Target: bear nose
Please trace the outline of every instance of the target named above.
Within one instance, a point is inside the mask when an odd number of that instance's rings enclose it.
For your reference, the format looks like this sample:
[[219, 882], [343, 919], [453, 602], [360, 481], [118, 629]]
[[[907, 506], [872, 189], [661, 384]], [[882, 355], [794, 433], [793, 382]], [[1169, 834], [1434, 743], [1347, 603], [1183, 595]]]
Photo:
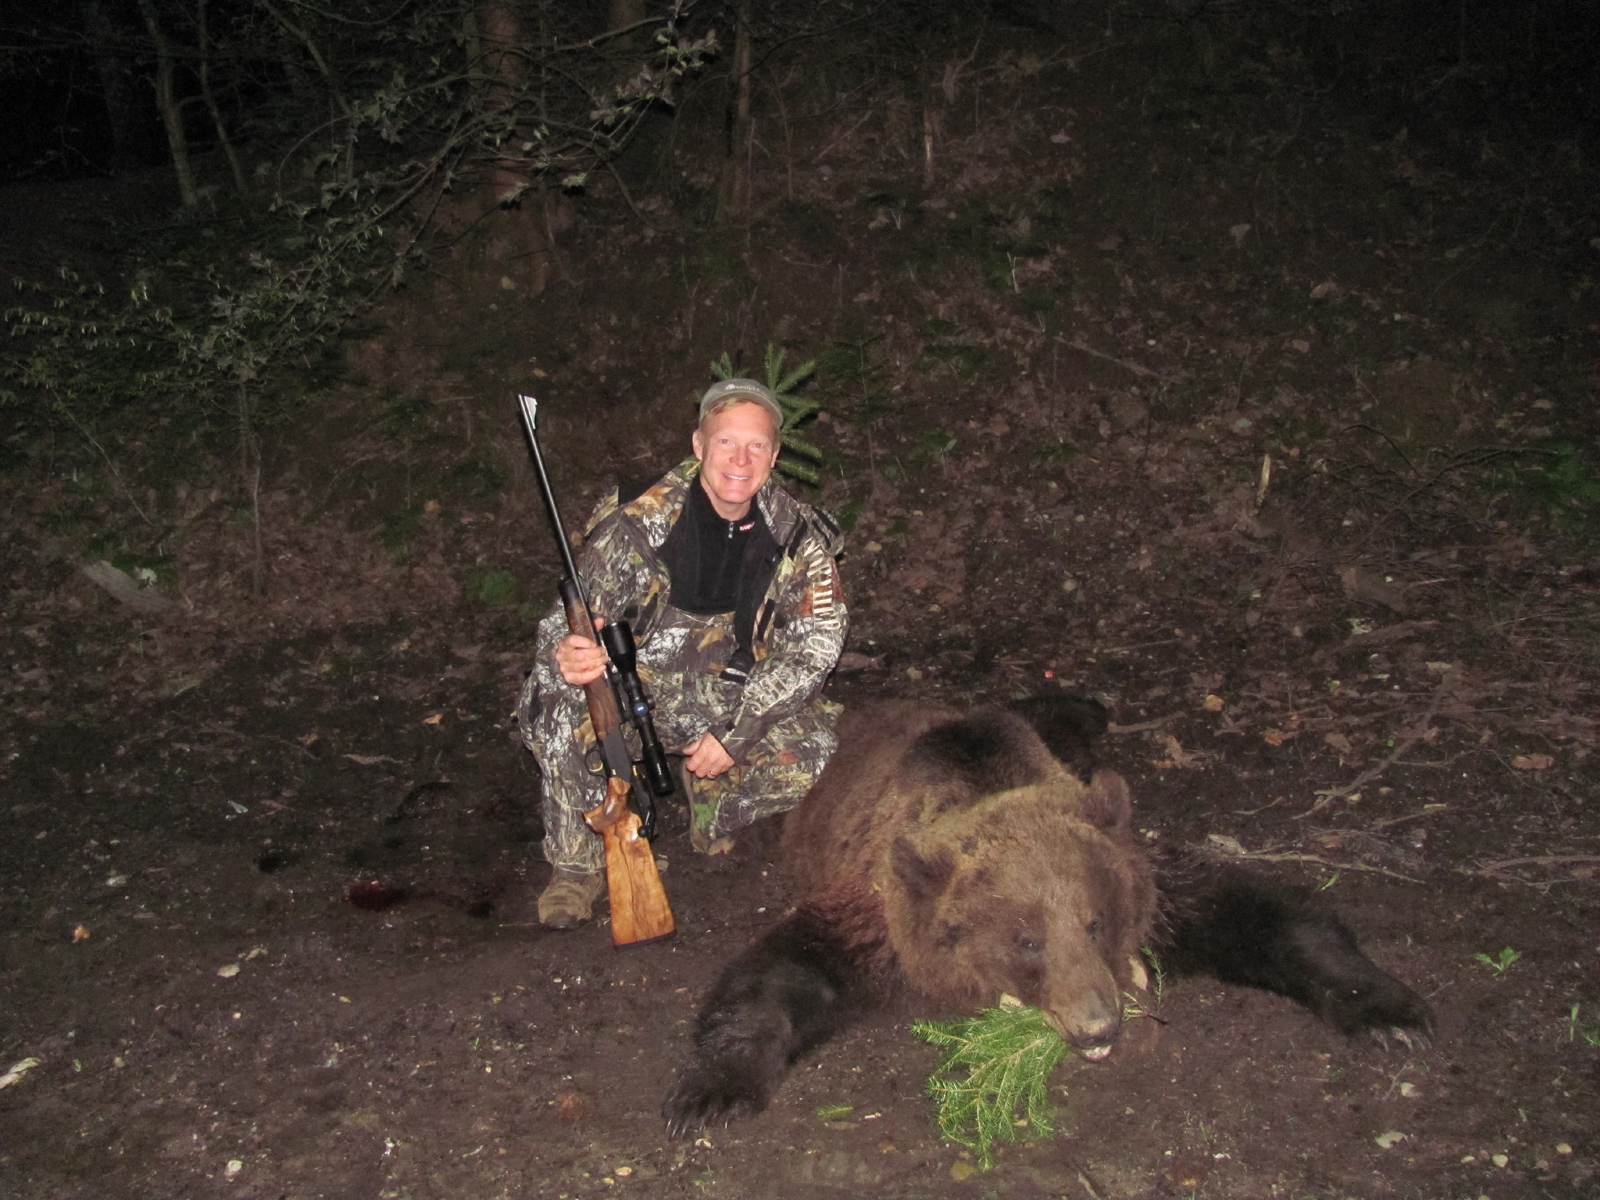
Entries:
[[1046, 1020], [1075, 1052], [1088, 1061], [1099, 1061], [1109, 1056], [1120, 1032], [1120, 1013], [1101, 1013], [1082, 1015], [1076, 1020], [1065, 1020], [1057, 1014], [1046, 1012]]
[[1117, 1029], [1113, 1027], [1107, 1031], [1084, 1035], [1080, 1035], [1070, 1039], [1071, 1044], [1081, 1057], [1088, 1061], [1101, 1061], [1109, 1056], [1117, 1037]]

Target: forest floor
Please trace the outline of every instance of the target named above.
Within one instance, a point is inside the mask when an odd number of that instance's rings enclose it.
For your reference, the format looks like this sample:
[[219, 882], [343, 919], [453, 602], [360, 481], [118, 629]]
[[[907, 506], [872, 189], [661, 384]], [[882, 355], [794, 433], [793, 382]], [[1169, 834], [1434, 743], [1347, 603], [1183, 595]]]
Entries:
[[[0, 473], [5, 838], [0, 847], [0, 1193], [16, 1200], [140, 1198], [747, 1197], [1587, 1197], [1600, 1187], [1600, 631], [1600, 552], [1595, 548], [1594, 177], [1573, 143], [1419, 131], [1311, 103], [1289, 47], [1236, 65], [1228, 87], [1160, 69], [1171, 46], [1083, 54], [997, 34], [971, 59], [956, 53], [921, 100], [881, 81], [803, 129], [753, 182], [764, 201], [733, 236], [695, 226], [695, 175], [633, 196], [650, 227], [599, 185], [561, 240], [568, 278], [530, 298], [469, 235], [350, 352], [356, 373], [278, 437], [262, 506], [266, 595], [251, 594], [251, 512], [220, 478], [129, 490], [117, 475], [23, 465]], [[691, 397], [720, 349], [755, 363], [769, 340], [819, 360], [821, 500], [847, 521], [851, 645], [829, 692], [847, 705], [889, 695], [955, 707], [1058, 687], [1101, 697], [1113, 714], [1103, 760], [1129, 778], [1144, 836], [1199, 844], [1324, 891], [1378, 962], [1429, 998], [1439, 1022], [1429, 1049], [1348, 1041], [1284, 1000], [1196, 981], [1173, 982], [1105, 1064], [1065, 1064], [1053, 1079], [1057, 1133], [1001, 1148], [992, 1172], [938, 1136], [925, 1086], [938, 1052], [910, 1032], [914, 1001], [870, 1019], [803, 1062], [764, 1115], [675, 1144], [658, 1109], [687, 1045], [696, 1004], [723, 962], [784, 911], [775, 829], [749, 830], [725, 858], [692, 854], [683, 812], [669, 804], [657, 848], [679, 932], [660, 945], [613, 951], [604, 921], [557, 935], [528, 915], [548, 870], [538, 856], [537, 776], [511, 716], [555, 563], [510, 406], [514, 389], [541, 388], [558, 485], [573, 523], [609, 476], [664, 470], [686, 449]], [[110, 226], [103, 191], [82, 185], [18, 200]], [[155, 583], [122, 603], [80, 569], [100, 556]]]

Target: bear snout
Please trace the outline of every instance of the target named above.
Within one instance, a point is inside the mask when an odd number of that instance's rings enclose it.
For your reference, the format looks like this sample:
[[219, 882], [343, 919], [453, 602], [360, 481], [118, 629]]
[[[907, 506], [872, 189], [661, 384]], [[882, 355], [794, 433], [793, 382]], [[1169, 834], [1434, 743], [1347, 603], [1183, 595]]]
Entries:
[[1078, 1055], [1088, 1061], [1100, 1061], [1108, 1057], [1120, 1033], [1121, 1021], [1120, 1006], [1092, 993], [1064, 1008], [1052, 1005], [1041, 1008], [1046, 1021]]

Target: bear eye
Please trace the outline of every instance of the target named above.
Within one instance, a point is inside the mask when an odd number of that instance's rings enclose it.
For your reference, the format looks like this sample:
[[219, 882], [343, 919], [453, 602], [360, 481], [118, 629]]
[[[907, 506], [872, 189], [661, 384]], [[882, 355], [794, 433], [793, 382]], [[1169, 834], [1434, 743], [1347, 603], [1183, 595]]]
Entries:
[[1103, 919], [1097, 916], [1088, 923], [1086, 927], [1087, 934], [1092, 938], [1099, 938], [1103, 929]]
[[1017, 949], [1025, 954], [1034, 955], [1043, 952], [1043, 945], [1039, 938], [1024, 934], [1017, 937], [1016, 942]]

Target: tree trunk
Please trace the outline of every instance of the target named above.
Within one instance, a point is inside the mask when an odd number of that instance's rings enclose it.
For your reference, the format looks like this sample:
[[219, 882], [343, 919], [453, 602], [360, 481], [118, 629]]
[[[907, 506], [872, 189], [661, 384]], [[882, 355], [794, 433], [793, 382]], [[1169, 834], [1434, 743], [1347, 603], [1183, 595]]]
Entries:
[[[330, 128], [334, 131], [333, 152], [341, 158], [340, 179], [345, 184], [353, 183], [356, 129], [356, 115], [343, 95], [337, 78], [315, 41], [306, 31], [292, 22], [269, 0], [258, 0], [261, 4], [286, 32], [304, 45], [323, 78], [336, 111], [331, 114]], [[147, 4], [151, 0], [140, 0], [141, 4]]]
[[[513, 240], [520, 245], [527, 263], [528, 295], [540, 295], [554, 275], [569, 278], [556, 249], [549, 221], [547, 187], [543, 179], [536, 182], [510, 162], [498, 158], [491, 163], [489, 212], [513, 227]], [[517, 51], [525, 40], [515, 6], [502, 0], [480, 0], [468, 31], [469, 52], [474, 41], [482, 48], [477, 57], [482, 64], [481, 82], [486, 110], [492, 112], [515, 105], [525, 83], [524, 61]], [[515, 146], [518, 139], [513, 135], [508, 141]]]
[[109, 168], [113, 175], [147, 167], [154, 159], [153, 149], [144, 118], [146, 112], [127, 66], [131, 31], [119, 28], [102, 0], [81, 0], [81, 10], [88, 42], [94, 58], [106, 106], [113, 150]]
[[722, 182], [719, 193], [717, 220], [719, 224], [748, 209], [750, 184], [745, 156], [750, 135], [753, 0], [737, 0], [735, 46], [732, 68], [734, 88], [733, 99], [726, 122], [727, 140]]
[[210, 45], [206, 15], [207, 0], [197, 0], [196, 7], [199, 59], [198, 73], [203, 99], [212, 118], [217, 135], [230, 166], [237, 192], [242, 196], [247, 190], [247, 184], [241, 163], [228, 135], [226, 126], [210, 85]]
[[154, 81], [156, 100], [165, 130], [183, 207], [189, 210], [198, 206], [198, 196], [189, 156], [181, 109], [174, 93], [175, 62], [171, 46], [160, 26], [152, 0], [139, 0], [139, 6], [157, 54], [157, 67]]

